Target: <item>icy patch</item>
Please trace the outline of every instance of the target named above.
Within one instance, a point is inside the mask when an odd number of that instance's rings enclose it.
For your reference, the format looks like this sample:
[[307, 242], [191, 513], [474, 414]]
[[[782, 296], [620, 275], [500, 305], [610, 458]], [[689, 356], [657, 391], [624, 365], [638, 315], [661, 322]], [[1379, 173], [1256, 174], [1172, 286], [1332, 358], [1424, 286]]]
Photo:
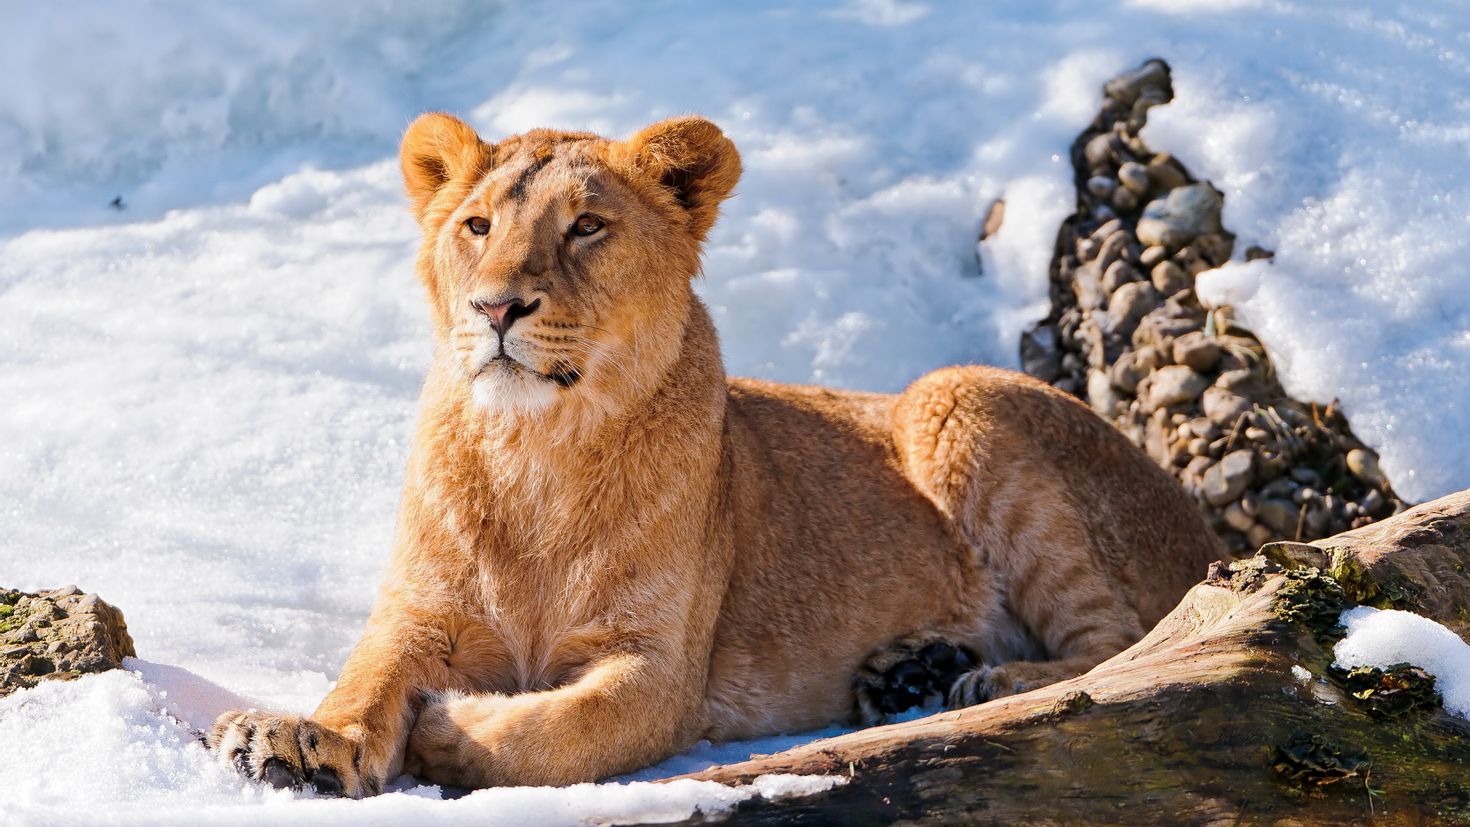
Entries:
[[1410, 612], [1360, 606], [1343, 612], [1340, 622], [1347, 627], [1348, 635], [1334, 646], [1335, 665], [1345, 669], [1363, 666], [1382, 668], [1401, 663], [1410, 663], [1434, 675], [1446, 709], [1462, 717], [1470, 718], [1470, 646], [1452, 631], [1437, 622]]

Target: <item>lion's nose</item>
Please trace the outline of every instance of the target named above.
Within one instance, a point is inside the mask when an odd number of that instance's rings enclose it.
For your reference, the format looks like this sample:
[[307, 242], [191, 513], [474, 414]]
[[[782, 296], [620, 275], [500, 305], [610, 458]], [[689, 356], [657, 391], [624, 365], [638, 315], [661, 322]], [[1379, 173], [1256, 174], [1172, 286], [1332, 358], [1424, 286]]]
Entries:
[[504, 336], [517, 319], [530, 315], [540, 306], [540, 299], [534, 300], [528, 304], [516, 296], [512, 298], [479, 298], [471, 300], [472, 307], [478, 312], [488, 317], [493, 327], [500, 336]]

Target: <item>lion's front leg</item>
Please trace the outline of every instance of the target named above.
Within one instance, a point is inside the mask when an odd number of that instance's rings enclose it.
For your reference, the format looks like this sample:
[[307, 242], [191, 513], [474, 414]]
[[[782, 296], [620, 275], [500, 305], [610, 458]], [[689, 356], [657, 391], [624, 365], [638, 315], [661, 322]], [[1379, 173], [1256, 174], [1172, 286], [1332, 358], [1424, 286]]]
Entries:
[[425, 693], [452, 686], [446, 663], [450, 639], [442, 624], [420, 620], [389, 602], [375, 610], [366, 634], [352, 652], [334, 689], [309, 718], [252, 711], [229, 711], [218, 718], [207, 737], [208, 745], [225, 761], [253, 779], [280, 788], [314, 788], [318, 793], [356, 797], [378, 794], [384, 784], [401, 770], [403, 753], [417, 700]]
[[690, 675], [670, 674], [669, 666], [641, 655], [617, 655], [603, 660], [577, 682], [558, 689], [514, 695], [445, 693], [429, 701], [418, 717], [408, 743], [405, 770], [418, 778], [441, 784], [474, 787], [522, 785], [555, 786], [594, 781], [651, 764], [677, 752], [697, 729], [693, 717], [699, 708], [701, 682]]

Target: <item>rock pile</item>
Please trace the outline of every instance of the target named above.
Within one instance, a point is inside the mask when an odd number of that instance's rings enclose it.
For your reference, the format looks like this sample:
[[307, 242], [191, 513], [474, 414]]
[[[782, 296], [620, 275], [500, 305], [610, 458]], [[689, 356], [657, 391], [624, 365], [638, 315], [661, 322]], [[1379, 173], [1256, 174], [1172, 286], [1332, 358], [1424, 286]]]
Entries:
[[[1389, 516], [1404, 507], [1378, 467], [1376, 455], [1356, 438], [1336, 405], [1304, 404], [1285, 395], [1260, 340], [1233, 321], [1231, 307], [1205, 307], [1193, 291], [1196, 276], [1231, 259], [1236, 238], [1221, 226], [1222, 194], [1207, 182], [1196, 181], [1175, 157], [1151, 151], [1138, 136], [1151, 107], [1173, 99], [1170, 70], [1163, 61], [1153, 60], [1107, 83], [1101, 113], [1072, 147], [1079, 207], [1060, 229], [1051, 269], [1051, 314], [1021, 336], [1023, 370], [1082, 398], [1176, 476], [1199, 502], [1230, 549], [1239, 554], [1273, 540], [1316, 540]], [[1271, 256], [1254, 246], [1244, 253], [1247, 259]]]
[[123, 658], [136, 655], [121, 612], [94, 594], [83, 594], [75, 585], [33, 594], [0, 588], [0, 697], [47, 680], [64, 680], [120, 667]]

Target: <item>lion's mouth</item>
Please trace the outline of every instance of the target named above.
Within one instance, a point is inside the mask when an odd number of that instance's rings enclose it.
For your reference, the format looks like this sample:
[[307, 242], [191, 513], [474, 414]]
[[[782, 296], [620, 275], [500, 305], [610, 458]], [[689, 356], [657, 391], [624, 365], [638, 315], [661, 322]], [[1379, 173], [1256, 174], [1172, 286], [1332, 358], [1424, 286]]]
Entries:
[[476, 375], [482, 376], [493, 368], [498, 367], [517, 373], [524, 372], [557, 385], [562, 388], [570, 388], [582, 378], [582, 372], [572, 365], [565, 363], [554, 365], [551, 370], [544, 373], [531, 367], [502, 351], [487, 362]]

